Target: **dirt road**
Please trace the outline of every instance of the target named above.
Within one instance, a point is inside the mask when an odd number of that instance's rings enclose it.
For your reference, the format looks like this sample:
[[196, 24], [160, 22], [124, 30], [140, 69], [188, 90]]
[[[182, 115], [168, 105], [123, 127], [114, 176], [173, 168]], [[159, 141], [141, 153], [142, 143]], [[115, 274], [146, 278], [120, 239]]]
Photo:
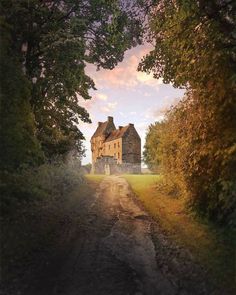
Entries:
[[[203, 281], [193, 270], [192, 263], [181, 266], [175, 255], [182, 256], [182, 261], [188, 261], [181, 251], [169, 245], [162, 234], [153, 230], [154, 222], [132, 197], [132, 193], [126, 180], [117, 176], [109, 176], [102, 181], [96, 195], [83, 201], [78, 212], [81, 216], [78, 238], [74, 241], [73, 246], [67, 254], [57, 276], [50, 278], [50, 284], [44, 286], [44, 291], [40, 287], [31, 295], [61, 295], [149, 295], [196, 294], [215, 294], [206, 289]], [[184, 285], [182, 281], [187, 281]], [[197, 277], [196, 281], [193, 277]]]

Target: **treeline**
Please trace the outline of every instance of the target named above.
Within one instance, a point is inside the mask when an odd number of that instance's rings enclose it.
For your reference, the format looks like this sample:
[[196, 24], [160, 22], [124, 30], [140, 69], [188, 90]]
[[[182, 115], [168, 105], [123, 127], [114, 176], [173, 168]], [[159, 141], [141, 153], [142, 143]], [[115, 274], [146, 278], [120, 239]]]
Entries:
[[167, 112], [164, 121], [152, 124], [148, 129], [144, 154], [144, 160], [153, 171], [161, 170], [164, 176], [163, 180], [165, 185], [173, 194], [177, 194], [186, 199], [189, 205], [202, 215], [220, 223], [236, 225], [236, 5], [235, 1], [194, 1], [158, 1], [158, 8], [154, 10], [150, 18], [151, 37], [155, 42], [155, 47], [141, 63], [140, 68], [147, 71], [153, 71], [157, 78], [164, 77], [164, 82], [169, 82], [178, 87], [183, 87], [187, 89], [185, 97], [174, 107]]

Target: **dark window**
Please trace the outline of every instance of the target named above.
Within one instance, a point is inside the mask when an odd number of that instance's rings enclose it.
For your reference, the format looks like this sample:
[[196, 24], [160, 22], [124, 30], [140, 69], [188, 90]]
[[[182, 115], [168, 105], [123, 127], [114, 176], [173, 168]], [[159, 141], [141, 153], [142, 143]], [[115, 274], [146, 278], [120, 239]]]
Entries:
[[116, 143], [114, 143], [114, 148], [116, 148]]
[[120, 146], [119, 141], [118, 143], [118, 149]]
[[118, 151], [118, 160], [120, 157], [120, 153]]

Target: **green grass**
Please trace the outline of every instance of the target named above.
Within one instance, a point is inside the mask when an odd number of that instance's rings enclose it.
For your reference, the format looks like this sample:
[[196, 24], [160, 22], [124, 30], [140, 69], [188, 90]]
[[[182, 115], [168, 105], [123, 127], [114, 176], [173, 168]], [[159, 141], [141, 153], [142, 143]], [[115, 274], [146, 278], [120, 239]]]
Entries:
[[194, 257], [198, 261], [208, 269], [210, 274], [216, 282], [218, 284], [230, 290], [231, 293], [235, 286], [235, 232], [228, 229], [217, 228], [205, 222], [196, 219], [186, 208], [184, 201], [180, 198], [175, 198], [171, 197], [166, 194], [161, 192], [156, 189], [156, 183], [162, 179], [159, 175], [124, 175], [125, 179], [128, 181], [139, 200], [141, 200], [145, 207], [152, 217], [158, 221], [158, 222], [168, 235], [172, 239], [177, 243], [187, 248]]
[[104, 179], [105, 175], [95, 174], [86, 174], [85, 177], [89, 182], [90, 184], [94, 184], [95, 186], [99, 185], [102, 180]]

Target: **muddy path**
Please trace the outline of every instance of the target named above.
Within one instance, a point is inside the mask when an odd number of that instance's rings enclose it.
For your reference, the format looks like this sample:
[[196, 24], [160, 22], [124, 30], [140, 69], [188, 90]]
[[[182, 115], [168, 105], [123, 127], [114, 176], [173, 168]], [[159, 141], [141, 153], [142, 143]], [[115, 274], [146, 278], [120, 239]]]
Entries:
[[180, 294], [218, 294], [206, 288], [206, 284], [203, 279], [204, 275], [204, 270], [197, 268], [185, 252], [170, 244], [156, 224], [135, 200], [128, 184], [124, 178], [116, 176], [108, 176], [102, 181], [95, 195], [83, 201], [78, 208], [81, 216], [81, 222], [77, 230], [78, 234], [68, 252], [60, 262], [56, 264], [54, 276], [48, 277], [48, 282], [39, 284], [36, 289], [29, 292], [33, 295], [126, 295], [154, 295], [161, 294], [165, 295]]

